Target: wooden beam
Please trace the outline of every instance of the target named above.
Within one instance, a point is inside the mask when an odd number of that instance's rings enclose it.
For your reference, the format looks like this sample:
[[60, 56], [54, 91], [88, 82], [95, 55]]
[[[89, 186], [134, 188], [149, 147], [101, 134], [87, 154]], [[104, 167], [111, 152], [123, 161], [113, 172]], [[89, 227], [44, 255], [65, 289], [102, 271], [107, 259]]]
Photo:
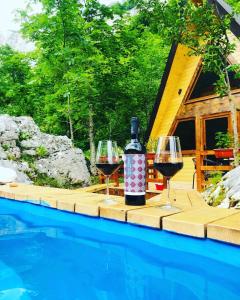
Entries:
[[231, 166], [204, 166], [202, 165], [200, 169], [202, 170], [200, 171], [228, 171], [233, 169], [233, 167]]
[[195, 121], [195, 127], [196, 145], [196, 170], [197, 186], [197, 190], [200, 191], [202, 190], [202, 184], [204, 180], [204, 177], [202, 172], [201, 171], [201, 167], [203, 164], [203, 155], [202, 157], [200, 151], [203, 150], [202, 140], [202, 121], [200, 116], [198, 115], [197, 114]]
[[[199, 102], [205, 101], [216, 98], [217, 99], [219, 99], [219, 95], [215, 94], [210, 95], [204, 96], [198, 98], [190, 99], [188, 100], [186, 104], [194, 103]], [[233, 91], [232, 89], [232, 94], [240, 94], [240, 89], [234, 89]]]

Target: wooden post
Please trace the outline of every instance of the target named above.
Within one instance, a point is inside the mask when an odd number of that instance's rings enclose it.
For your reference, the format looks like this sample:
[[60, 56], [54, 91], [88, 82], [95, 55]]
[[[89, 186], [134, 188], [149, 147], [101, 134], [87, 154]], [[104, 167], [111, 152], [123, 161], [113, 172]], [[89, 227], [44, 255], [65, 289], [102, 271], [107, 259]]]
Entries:
[[202, 191], [204, 180], [204, 175], [201, 169], [201, 167], [203, 164], [203, 155], [202, 157], [201, 152], [202, 151], [198, 150], [196, 152], [196, 169], [197, 185], [197, 189], [199, 192]]
[[203, 135], [202, 121], [201, 117], [198, 115], [197, 114], [195, 121], [195, 126], [196, 144], [196, 170], [197, 186], [197, 190], [200, 191], [202, 190], [204, 180], [204, 176], [201, 170], [201, 166], [203, 165], [203, 157], [201, 154], [201, 150], [203, 150], [203, 142], [202, 133]]

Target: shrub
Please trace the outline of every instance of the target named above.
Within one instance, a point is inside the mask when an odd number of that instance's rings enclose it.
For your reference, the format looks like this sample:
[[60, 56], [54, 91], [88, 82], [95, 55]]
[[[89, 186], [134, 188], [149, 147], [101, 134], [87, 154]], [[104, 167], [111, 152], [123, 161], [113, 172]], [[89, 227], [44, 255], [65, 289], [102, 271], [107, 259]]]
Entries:
[[215, 185], [217, 185], [221, 180], [223, 175], [221, 171], [217, 171], [219, 172], [215, 172], [211, 173], [208, 179], [209, 183]]
[[31, 137], [30, 133], [26, 132], [21, 132], [19, 136], [19, 141], [22, 141], [30, 139], [32, 136]]
[[8, 151], [10, 148], [11, 147], [7, 144], [3, 144], [2, 147], [4, 151]]
[[9, 153], [7, 156], [7, 159], [12, 161], [16, 161], [17, 160], [15, 156], [13, 154]]
[[36, 155], [40, 158], [46, 157], [48, 155], [48, 151], [44, 146], [40, 146], [36, 148]]
[[28, 154], [22, 153], [21, 156], [21, 160], [25, 162], [28, 162], [30, 165], [30, 163], [34, 163], [34, 159], [35, 161], [34, 157]]

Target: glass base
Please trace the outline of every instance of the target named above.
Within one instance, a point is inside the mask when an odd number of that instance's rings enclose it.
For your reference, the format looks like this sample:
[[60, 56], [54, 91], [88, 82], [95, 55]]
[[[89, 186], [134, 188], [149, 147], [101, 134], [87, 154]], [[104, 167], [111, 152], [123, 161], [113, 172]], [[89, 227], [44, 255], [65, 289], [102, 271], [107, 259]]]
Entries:
[[113, 199], [108, 199], [110, 198], [102, 200], [99, 202], [107, 205], [113, 205], [118, 203], [117, 200]]
[[173, 206], [169, 204], [165, 204], [165, 205], [158, 206], [158, 208], [159, 208], [166, 211], [175, 212], [180, 212], [181, 210], [180, 208]]

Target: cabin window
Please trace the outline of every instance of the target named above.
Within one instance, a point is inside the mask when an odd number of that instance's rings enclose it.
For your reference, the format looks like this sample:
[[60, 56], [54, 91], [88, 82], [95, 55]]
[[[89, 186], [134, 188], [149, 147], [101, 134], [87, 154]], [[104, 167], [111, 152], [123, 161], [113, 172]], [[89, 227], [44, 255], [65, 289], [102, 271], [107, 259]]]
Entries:
[[211, 150], [216, 148], [215, 136], [216, 132], [218, 132], [220, 131], [225, 133], [228, 132], [228, 117], [221, 117], [223, 118], [207, 119], [205, 121], [205, 147], [203, 147], [207, 150]]
[[[205, 73], [202, 72], [194, 88], [190, 97], [190, 99], [201, 98], [199, 97], [209, 96], [215, 94], [215, 85], [218, 79], [218, 76], [213, 73], [209, 72], [205, 72]], [[235, 73], [233, 72], [229, 72], [229, 76], [232, 89], [239, 89], [240, 87], [240, 79], [235, 78]]]
[[195, 136], [195, 121], [193, 120], [185, 120], [187, 121], [182, 121], [178, 122], [177, 126], [175, 130], [174, 135], [179, 137], [180, 139], [181, 146], [182, 150], [194, 150], [196, 149]]

